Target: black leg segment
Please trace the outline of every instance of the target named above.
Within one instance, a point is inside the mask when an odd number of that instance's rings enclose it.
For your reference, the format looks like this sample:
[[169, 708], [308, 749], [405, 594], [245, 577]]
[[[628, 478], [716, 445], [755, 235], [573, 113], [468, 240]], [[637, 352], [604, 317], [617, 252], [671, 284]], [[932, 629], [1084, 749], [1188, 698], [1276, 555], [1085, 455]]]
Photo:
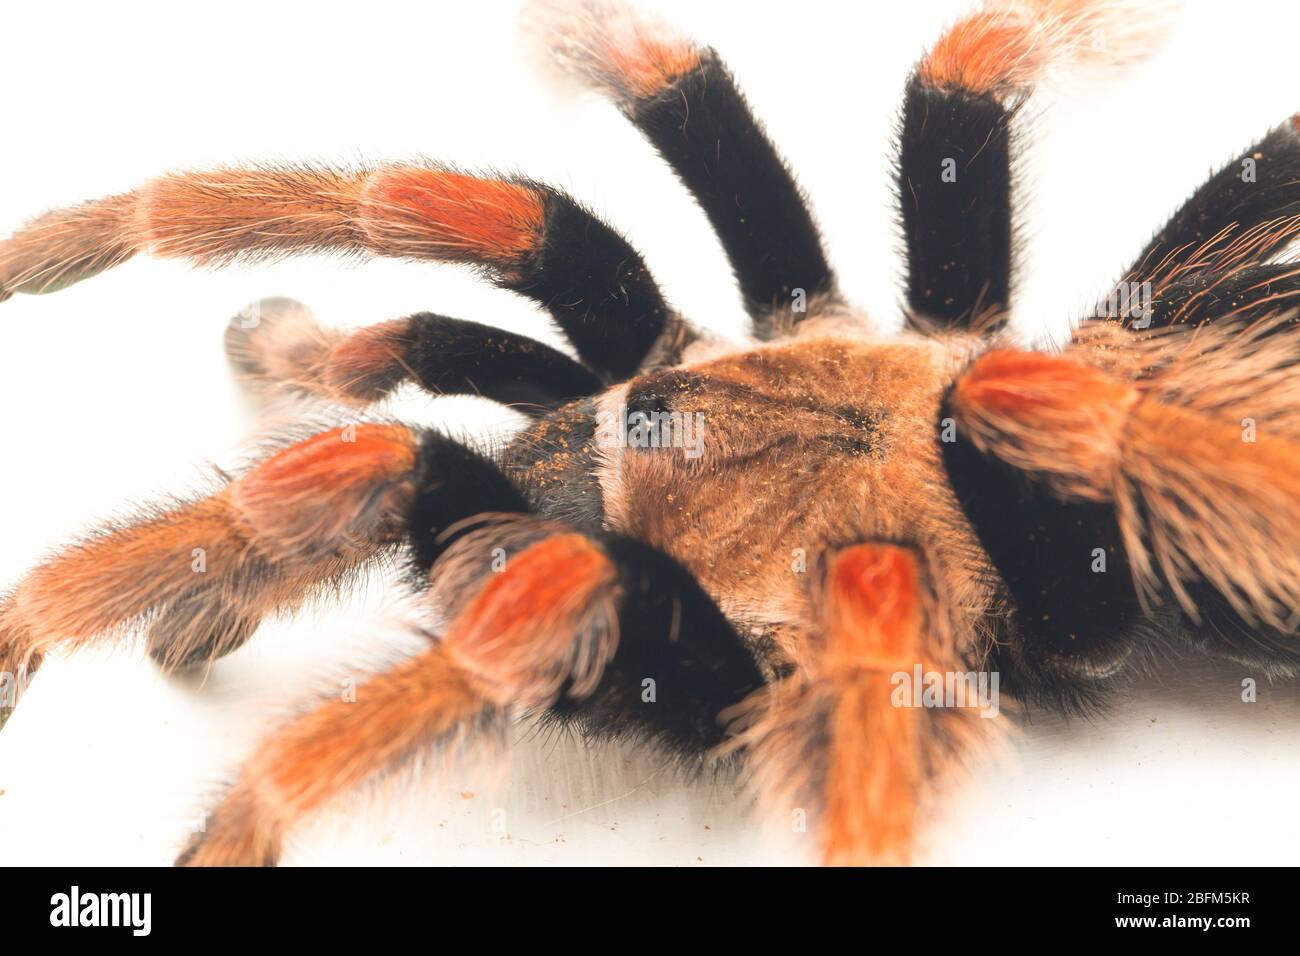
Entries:
[[655, 95], [626, 104], [625, 113], [667, 161], [704, 210], [723, 245], [750, 312], [758, 319], [773, 311], [789, 311], [799, 289], [809, 298], [833, 291], [834, 281], [817, 229], [805, 199], [792, 176], [736, 86], [731, 75], [713, 50], [702, 50], [698, 65]]
[[898, 197], [906, 250], [909, 323], [914, 328], [958, 328], [977, 324], [990, 328], [1000, 323], [1010, 301], [1012, 262], [1011, 180], [1011, 124], [1013, 113], [991, 94], [934, 89], [915, 75], [907, 86], [899, 138]]
[[1221, 236], [1228, 242], [1254, 235], [1254, 240], [1245, 244], [1249, 262], [1266, 262], [1300, 236], [1300, 225], [1292, 217], [1300, 216], [1300, 132], [1293, 117], [1218, 170], [1191, 196], [1145, 248], [1128, 274], [1133, 280], [1159, 279], [1175, 271], [1182, 273], [1194, 269], [1203, 246]]
[[412, 550], [413, 570], [417, 579], [424, 579], [435, 561], [452, 543], [470, 529], [467, 520], [481, 514], [526, 513], [532, 511], [525, 496], [491, 459], [440, 432], [428, 431], [423, 436], [417, 462], [416, 491], [408, 511], [408, 532]]
[[545, 306], [584, 362], [608, 381], [622, 381], [636, 372], [678, 317], [669, 308], [642, 258], [619, 233], [560, 192], [546, 189], [544, 229], [539, 243], [519, 269], [501, 275], [499, 283]]
[[714, 602], [683, 567], [667, 555], [647, 545], [620, 536], [601, 535], [601, 545], [619, 569], [623, 597], [619, 615], [619, 646], [594, 694], [577, 701], [562, 695], [551, 714], [562, 720], [577, 719], [588, 731], [603, 736], [647, 738], [686, 760], [697, 758], [725, 741], [725, 728], [718, 719], [720, 712], [740, 702], [765, 683], [750, 651]]
[[599, 378], [582, 364], [533, 339], [493, 327], [424, 312], [409, 319], [410, 345], [408, 356], [410, 366], [422, 387], [437, 394], [475, 394], [509, 405], [518, 406], [521, 411], [534, 416], [562, 403], [597, 393], [604, 388]]

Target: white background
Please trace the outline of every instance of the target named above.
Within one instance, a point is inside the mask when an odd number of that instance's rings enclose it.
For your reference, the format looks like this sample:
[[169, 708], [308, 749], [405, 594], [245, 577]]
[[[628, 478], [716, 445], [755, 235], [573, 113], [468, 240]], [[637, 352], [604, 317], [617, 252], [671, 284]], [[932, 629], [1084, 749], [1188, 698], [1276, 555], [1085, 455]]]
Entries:
[[[255, 159], [384, 159], [422, 154], [477, 168], [518, 169], [563, 187], [629, 233], [672, 300], [700, 323], [734, 334], [745, 325], [737, 294], [704, 218], [637, 134], [602, 100], [566, 97], [539, 83], [516, 47], [514, 3], [11, 4], [6, 7], [0, 234], [43, 209], [130, 188], [157, 171]], [[154, 494], [193, 488], [207, 463], [232, 464], [259, 422], [226, 370], [220, 338], [229, 315], [264, 294], [307, 301], [328, 324], [361, 325], [425, 309], [495, 323], [561, 344], [535, 308], [452, 267], [375, 262], [359, 267], [318, 260], [208, 273], [143, 258], [61, 293], [0, 304], [0, 387], [6, 400], [0, 456], [0, 587], [10, 586], [43, 553], [95, 522]], [[167, 680], [132, 652], [49, 660], [0, 738], [0, 861], [7, 863], [166, 864], [217, 787], [283, 713], [416, 646], [402, 634], [400, 593], [379, 581], [354, 602], [265, 626], [249, 645], [196, 680]], [[1140, 683], [1094, 724], [1037, 715], [1002, 766], [981, 768], [928, 838], [929, 859], [942, 862], [1293, 862], [1300, 845], [1300, 686], [1260, 683], [1258, 704], [1240, 702], [1241, 667], [1182, 662]], [[1191, 3], [1164, 52], [1129, 77], [1071, 81], [1039, 96], [1020, 189], [1024, 256], [1015, 322], [1027, 337], [1062, 333], [1206, 173], [1296, 110], [1295, 45], [1300, 19], [1295, 3]], [[347, 804], [293, 838], [285, 863], [584, 862], [709, 864], [807, 859], [807, 838], [778, 839], [757, 827], [730, 786], [676, 781], [654, 756], [531, 737], [517, 748], [509, 780], [496, 788], [435, 773], [423, 787]], [[891, 133], [908, 68], [963, 4], [709, 3], [661, 0], [666, 15], [721, 50], [812, 198], [844, 290], [887, 328], [896, 327], [900, 270], [891, 206]], [[408, 397], [398, 409], [413, 418], [477, 432], [516, 426], [512, 414], [473, 400]]]

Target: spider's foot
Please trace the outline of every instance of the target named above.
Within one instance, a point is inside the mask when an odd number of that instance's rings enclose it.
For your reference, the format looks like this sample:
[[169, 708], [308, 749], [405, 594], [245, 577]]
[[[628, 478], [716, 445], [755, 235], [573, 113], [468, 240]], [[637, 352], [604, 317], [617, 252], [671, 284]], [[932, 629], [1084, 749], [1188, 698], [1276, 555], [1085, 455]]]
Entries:
[[0, 731], [2, 731], [12, 713], [17, 702], [18, 692], [16, 677], [10, 671], [0, 672]]
[[260, 618], [240, 613], [224, 605], [213, 605], [199, 592], [191, 602], [182, 602], [165, 610], [149, 629], [148, 654], [166, 672], [182, 672], [196, 669], [227, 655], [246, 643], [259, 626]]
[[405, 321], [385, 322], [350, 334], [321, 326], [307, 306], [292, 299], [276, 297], [255, 301], [232, 318], [225, 333], [225, 350], [232, 367], [251, 387], [263, 392], [284, 388], [346, 404], [369, 403], [381, 399], [405, 379], [410, 369], [403, 357], [413, 344]]
[[254, 381], [285, 378], [285, 372], [293, 369], [308, 370], [317, 365], [327, 356], [331, 344], [308, 307], [292, 298], [272, 297], [255, 301], [231, 318], [225, 334], [225, 350], [229, 361], [237, 373]]
[[22, 643], [3, 624], [5, 611], [0, 607], [0, 730], [5, 726], [32, 676], [40, 666], [42, 654], [34, 652], [21, 654]]
[[0, 671], [0, 732], [4, 728], [8, 720], [12, 715], [26, 687], [27, 683], [36, 669], [34, 665], [29, 665], [25, 671], [5, 669]]
[[[242, 644], [266, 615], [294, 610], [314, 595], [398, 547], [416, 487], [418, 459], [424, 435], [399, 425], [363, 423], [332, 429], [280, 449], [206, 495], [143, 511], [138, 517], [117, 522], [60, 551], [28, 573], [17, 585], [12, 598], [0, 603], [0, 671], [6, 662], [29, 668], [32, 657], [53, 647], [71, 650], [120, 637], [125, 627], [147, 620], [155, 658], [172, 667], [221, 655]], [[467, 451], [456, 463], [473, 460]]]
[[277, 865], [280, 852], [280, 842], [273, 832], [255, 824], [253, 815], [245, 810], [246, 802], [233, 792], [213, 815], [206, 818], [174, 861], [176, 867], [264, 867]]
[[180, 867], [271, 867], [278, 864], [278, 855], [242, 842], [209, 838], [207, 834], [201, 833], [195, 835], [174, 861], [173, 866]]

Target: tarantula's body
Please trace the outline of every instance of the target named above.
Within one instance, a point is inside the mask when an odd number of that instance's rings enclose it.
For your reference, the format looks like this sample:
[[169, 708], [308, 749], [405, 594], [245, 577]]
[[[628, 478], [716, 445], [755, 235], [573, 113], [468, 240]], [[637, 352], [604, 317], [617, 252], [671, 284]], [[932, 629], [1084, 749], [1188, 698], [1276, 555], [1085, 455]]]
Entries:
[[[792, 655], [808, 635], [795, 636], [808, 617], [805, 583], [796, 567], [820, 542], [905, 534], [933, 549], [954, 572], [950, 593], [960, 594], [960, 606], [990, 607], [992, 573], [948, 488], [934, 438], [934, 425], [945, 387], [960, 364], [958, 346], [918, 337], [883, 339], [811, 329], [794, 339], [740, 350], [643, 374], [588, 401], [538, 422], [504, 453], [504, 464], [547, 516], [612, 528], [673, 555], [703, 586], [732, 620]], [[657, 413], [700, 414], [705, 432], [696, 458], [679, 448], [637, 448], [634, 442], [600, 441], [600, 425]], [[549, 450], [557, 444], [574, 450], [559, 466]]]
[[1182, 642], [1282, 677], [1300, 673], [1300, 378], [1300, 339], [1293, 327], [1300, 272], [1283, 258], [1300, 229], [1300, 133], [1291, 119], [1250, 147], [1251, 178], [1228, 163], [1156, 235], [1120, 285], [1137, 291], [1050, 352], [1018, 349], [1004, 331], [1012, 286], [1012, 147], [1018, 107], [1044, 72], [1080, 58], [1112, 64], [1142, 56], [1148, 36], [1136, 12], [1093, 0], [993, 0], [957, 23], [920, 62], [908, 85], [899, 133], [898, 192], [908, 271], [906, 331], [886, 338], [842, 298], [807, 203], [715, 53], [603, 0], [535, 6], [531, 15], [553, 58], [610, 96], [678, 174], [716, 230], [754, 323], [752, 343], [730, 346], [702, 334], [667, 303], [641, 257], [622, 236], [558, 190], [526, 179], [478, 177], [426, 162], [359, 169], [260, 167], [162, 176], [136, 191], [45, 214], [0, 244], [0, 297], [52, 291], [147, 251], [207, 265], [317, 251], [467, 263], [548, 311], [577, 357], [486, 325], [424, 313], [346, 333], [324, 328], [297, 302], [266, 299], [232, 321], [225, 344], [235, 368], [259, 391], [292, 391], [365, 407], [410, 379], [434, 393], [476, 394], [517, 407], [534, 420], [498, 453], [486, 455], [435, 431], [375, 419], [351, 422], [287, 444], [206, 496], [167, 506], [74, 543], [31, 571], [0, 603], [0, 674], [25, 681], [48, 650], [70, 650], [142, 626], [152, 655], [166, 668], [206, 664], [244, 643], [268, 614], [291, 611], [385, 556], [405, 554], [432, 640], [426, 651], [372, 678], [353, 701], [328, 701], [267, 736], [181, 859], [192, 864], [274, 863], [291, 828], [333, 798], [431, 748], [477, 747], [521, 711], [662, 747], [689, 765], [729, 753], [755, 778], [769, 813], [808, 812], [829, 863], [906, 859], [928, 805], [964, 759], [999, 732], [975, 700], [898, 696], [899, 680], [995, 675], [1017, 701], [1086, 709], [1162, 647]]

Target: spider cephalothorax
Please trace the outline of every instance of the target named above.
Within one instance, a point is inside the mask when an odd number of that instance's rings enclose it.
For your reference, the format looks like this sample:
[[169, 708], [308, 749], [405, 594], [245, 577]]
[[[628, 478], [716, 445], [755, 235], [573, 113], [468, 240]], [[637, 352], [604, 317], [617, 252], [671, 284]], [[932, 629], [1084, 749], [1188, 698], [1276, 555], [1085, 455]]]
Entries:
[[[491, 738], [519, 711], [661, 746], [691, 765], [725, 753], [751, 772], [773, 812], [808, 811], [831, 863], [906, 858], [924, 805], [967, 753], [998, 732], [980, 698], [951, 700], [937, 691], [969, 676], [1031, 702], [1086, 708], [1160, 648], [1183, 642], [1287, 676], [1300, 671], [1300, 390], [1292, 373], [1300, 352], [1287, 302], [1300, 290], [1300, 271], [1281, 259], [1300, 227], [1300, 134], [1289, 120], [1250, 148], [1252, 178], [1226, 165], [1166, 225], [1123, 278], [1121, 295], [1055, 352], [1016, 349], [1003, 331], [1012, 285], [1012, 166], [1016, 110], [1044, 72], [1076, 58], [1112, 63], [1141, 57], [1148, 32], [1137, 12], [1087, 0], [994, 0], [956, 24], [920, 63], [908, 84], [899, 135], [898, 195], [907, 255], [907, 330], [885, 339], [841, 297], [807, 204], [715, 53], [603, 0], [531, 7], [529, 23], [557, 62], [611, 96], [690, 189], [718, 233], [754, 322], [754, 341], [735, 347], [702, 335], [668, 305], [641, 258], [621, 236], [560, 191], [526, 179], [482, 178], [426, 162], [357, 169], [270, 167], [163, 176], [134, 192], [43, 215], [0, 244], [0, 297], [55, 290], [144, 251], [209, 264], [318, 251], [464, 262], [548, 310], [577, 356], [477, 323], [426, 313], [342, 334], [322, 327], [296, 302], [266, 299], [232, 321], [225, 344], [235, 368], [258, 390], [286, 389], [364, 407], [411, 379], [435, 393], [473, 393], [516, 406], [535, 420], [498, 452], [486, 455], [436, 432], [373, 419], [342, 425], [285, 445], [207, 496], [167, 506], [71, 545], [32, 571], [0, 602], [0, 665], [11, 688], [34, 673], [43, 655], [143, 627], [151, 654], [166, 668], [204, 664], [244, 643], [269, 613], [290, 611], [384, 556], [405, 555], [432, 634], [428, 650], [372, 679], [355, 701], [329, 701], [267, 737], [182, 858], [187, 863], [274, 863], [289, 829], [340, 792], [399, 766], [420, 750]], [[936, 695], [899, 691], [913, 675]]]

